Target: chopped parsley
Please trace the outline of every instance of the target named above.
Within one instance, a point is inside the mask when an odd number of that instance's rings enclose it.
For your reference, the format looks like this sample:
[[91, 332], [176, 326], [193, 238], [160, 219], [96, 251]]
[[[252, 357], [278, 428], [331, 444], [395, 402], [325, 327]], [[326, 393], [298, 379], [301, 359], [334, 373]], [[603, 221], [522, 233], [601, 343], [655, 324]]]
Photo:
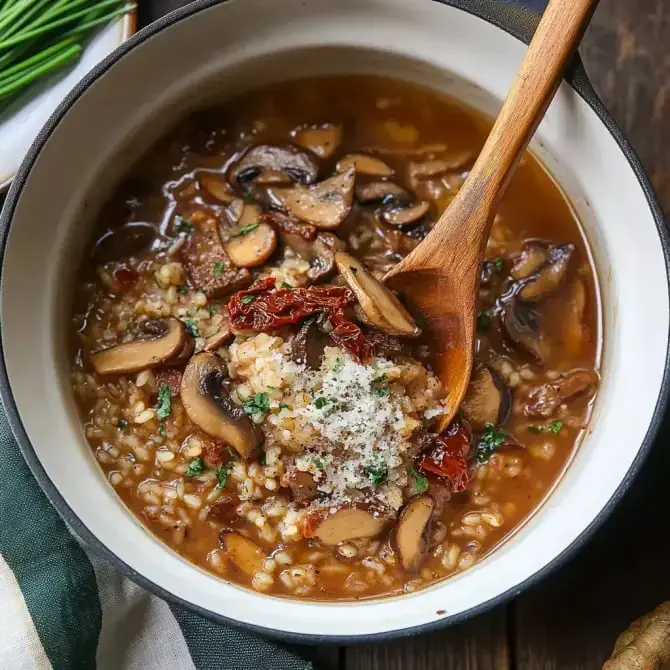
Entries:
[[171, 414], [171, 391], [169, 385], [162, 385], [158, 392], [158, 404], [156, 414], [159, 420], [163, 421]]
[[260, 465], [265, 466], [266, 464], [266, 454], [263, 448], [263, 444], [261, 441], [256, 448], [256, 460]]
[[201, 457], [199, 456], [190, 461], [186, 473], [186, 477], [196, 477], [202, 473], [205, 468]]
[[497, 258], [493, 260], [494, 265], [497, 271], [498, 272], [502, 272], [504, 268], [504, 262], [502, 258]]
[[165, 422], [161, 420], [159, 428], [159, 432], [162, 438], [167, 438], [167, 427]]
[[223, 273], [225, 268], [225, 264], [224, 261], [219, 261], [214, 264], [214, 276], [216, 277], [220, 277]]
[[491, 326], [491, 319], [489, 315], [485, 312], [481, 312], [477, 315], [476, 326], [478, 332], [485, 332], [489, 330]]
[[200, 337], [200, 332], [198, 327], [194, 320], [190, 318], [184, 318], [183, 321], [185, 325], [187, 333], [193, 337]]
[[497, 431], [492, 424], [488, 424], [485, 428], [483, 433], [479, 439], [476, 446], [475, 458], [478, 463], [485, 464], [504, 442], [505, 438], [505, 434], [501, 431]]
[[188, 287], [182, 286], [178, 288], [177, 291], [179, 294], [184, 295], [188, 293]]
[[555, 421], [547, 425], [535, 426], [529, 426], [528, 429], [531, 432], [537, 434], [548, 432], [558, 435], [563, 427], [563, 422], [559, 420], [560, 421]]
[[409, 471], [415, 481], [414, 488], [417, 493], [422, 493], [426, 491], [429, 487], [429, 483], [427, 478], [420, 474], [418, 470], [414, 466], [410, 466]]
[[324, 397], [319, 397], [314, 400], [314, 404], [317, 409], [322, 409], [328, 404], [332, 401]]
[[344, 359], [340, 357], [338, 357], [335, 362], [332, 369], [336, 373], [342, 370], [344, 366]]
[[194, 226], [188, 220], [178, 215], [175, 219], [177, 232], [180, 233], [190, 234], [194, 230]]
[[282, 409], [286, 409], [289, 407], [286, 403], [282, 402], [280, 402], [278, 406], [280, 410]]
[[243, 406], [246, 413], [252, 416], [262, 415], [268, 412], [270, 408], [269, 399], [269, 395], [264, 392], [262, 393], [256, 393], [255, 395], [248, 398], [244, 401]]
[[365, 472], [370, 479], [374, 487], [378, 487], [385, 483], [388, 477], [388, 466], [384, 464], [381, 464], [377, 466], [369, 466], [365, 468]]
[[256, 221], [242, 227], [236, 234], [235, 237], [244, 236], [255, 230], [259, 227], [260, 223]]
[[312, 461], [313, 465], [322, 471], [325, 467], [325, 466], [322, 460], [318, 458], [313, 458]]
[[281, 288], [288, 290], [292, 290], [293, 288], [293, 286], [288, 283], [284, 281], [281, 284]]
[[371, 389], [373, 394], [379, 397], [387, 397], [390, 391], [386, 374], [383, 374], [375, 378], [374, 378], [371, 384]]
[[210, 316], [212, 316], [216, 313], [216, 309], [214, 305], [210, 305], [209, 304], [208, 309]]
[[124, 430], [127, 428], [128, 424], [126, 420], [124, 419], [119, 419], [118, 423], [118, 427], [120, 430]]
[[250, 295], [245, 295], [241, 297], [241, 302], [244, 304], [251, 304], [255, 299], [255, 295], [249, 294]]
[[221, 489], [225, 487], [227, 482], [228, 476], [230, 473], [230, 464], [224, 464], [215, 470], [215, 474], [218, 482], [216, 488]]

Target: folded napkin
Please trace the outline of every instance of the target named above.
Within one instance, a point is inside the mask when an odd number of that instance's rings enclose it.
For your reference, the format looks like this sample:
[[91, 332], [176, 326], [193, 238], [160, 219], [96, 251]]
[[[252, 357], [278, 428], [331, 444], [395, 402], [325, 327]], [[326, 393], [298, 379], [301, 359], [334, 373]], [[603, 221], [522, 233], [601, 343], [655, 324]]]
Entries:
[[255, 635], [222, 626], [169, 604], [136, 585], [89, 552], [73, 535], [37, 485], [21, 455], [0, 404], [0, 450], [3, 464], [0, 487], [0, 669], [5, 670], [196, 670], [306, 670], [314, 667], [293, 649], [262, 639]]

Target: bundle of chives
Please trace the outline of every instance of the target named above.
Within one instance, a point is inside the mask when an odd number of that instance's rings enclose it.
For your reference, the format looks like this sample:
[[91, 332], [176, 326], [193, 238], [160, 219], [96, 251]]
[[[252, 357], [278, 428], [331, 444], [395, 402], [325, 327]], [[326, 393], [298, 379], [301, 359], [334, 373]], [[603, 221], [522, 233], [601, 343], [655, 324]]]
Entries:
[[82, 51], [82, 44], [97, 27], [130, 10], [134, 5], [128, 4], [128, 0], [0, 0], [0, 110], [19, 93], [36, 80], [77, 59]]

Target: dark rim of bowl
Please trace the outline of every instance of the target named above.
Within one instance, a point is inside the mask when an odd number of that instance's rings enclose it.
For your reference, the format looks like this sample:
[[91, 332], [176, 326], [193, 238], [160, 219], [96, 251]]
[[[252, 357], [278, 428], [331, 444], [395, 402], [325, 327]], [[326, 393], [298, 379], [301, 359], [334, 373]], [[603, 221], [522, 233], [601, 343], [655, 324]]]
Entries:
[[[663, 378], [656, 405], [647, 433], [631, 466], [614, 494], [585, 530], [562, 552], [540, 570], [505, 592], [463, 612], [449, 616], [443, 616], [432, 622], [386, 632], [361, 635], [335, 636], [286, 632], [237, 621], [184, 600], [157, 585], [118, 558], [111, 549], [102, 544], [69, 507], [43, 468], [23, 428], [8, 379], [3, 346], [0, 358], [0, 393], [12, 430], [26, 461], [44, 492], [66, 522], [90, 547], [128, 577], [165, 600], [220, 623], [251, 631], [283, 641], [313, 644], [345, 644], [381, 641], [424, 633], [461, 622], [504, 603], [539, 581], [560, 566], [581, 549], [621, 500], [649, 453], [663, 419], [670, 390], [670, 353], [667, 349]], [[0, 218], [0, 252], [3, 261], [12, 218], [23, 187], [43, 146], [66, 113], [86, 89], [127, 53], [174, 23], [228, 0], [196, 0], [188, 5], [169, 14], [141, 30], [101, 62], [73, 89], [53, 114], [32, 145], [13, 182]], [[643, 190], [656, 225], [664, 256], [670, 286], [670, 237], [666, 228], [661, 208], [647, 174], [631, 145], [592, 88], [578, 57], [576, 57], [565, 78], [604, 124], [624, 155]], [[432, 0], [459, 9], [486, 21], [526, 44], [530, 41], [539, 18], [537, 13], [521, 6], [493, 0]]]

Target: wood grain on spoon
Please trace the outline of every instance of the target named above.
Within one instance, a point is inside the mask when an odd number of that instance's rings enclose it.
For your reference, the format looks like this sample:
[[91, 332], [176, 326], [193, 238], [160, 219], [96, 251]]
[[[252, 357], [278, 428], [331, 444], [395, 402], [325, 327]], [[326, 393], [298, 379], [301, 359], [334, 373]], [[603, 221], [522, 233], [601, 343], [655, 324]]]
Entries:
[[559, 85], [568, 60], [573, 53], [598, 0], [550, 0], [499, 115], [479, 156], [461, 189], [423, 242], [387, 274], [385, 281], [407, 298], [410, 305], [425, 318], [425, 326], [432, 350], [436, 353], [434, 369], [447, 388], [449, 411], [441, 420], [440, 429], [444, 429], [454, 416], [467, 388], [472, 368], [476, 320], [476, 306], [481, 266], [491, 226], [501, 199], [523, 153], [541, 120]]

